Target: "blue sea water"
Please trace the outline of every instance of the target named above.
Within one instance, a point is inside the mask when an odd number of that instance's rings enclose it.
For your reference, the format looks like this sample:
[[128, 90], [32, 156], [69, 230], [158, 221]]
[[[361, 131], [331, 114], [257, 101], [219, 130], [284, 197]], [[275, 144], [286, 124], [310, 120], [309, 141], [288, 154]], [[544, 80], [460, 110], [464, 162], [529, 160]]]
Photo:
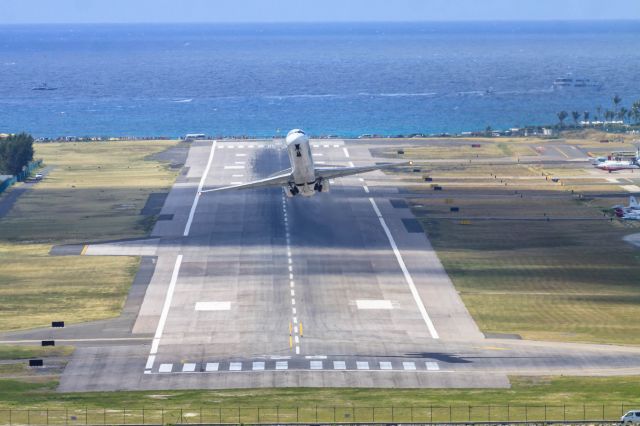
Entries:
[[[640, 98], [640, 22], [619, 22], [335, 24], [276, 24], [110, 25], [0, 26], [0, 132], [28, 131], [37, 136], [165, 135], [176, 136], [191, 132], [224, 135], [268, 136], [286, 133], [289, 128], [300, 127], [313, 134], [336, 135], [434, 133], [501, 128], [555, 122], [558, 110], [591, 111], [592, 119], [598, 107], [610, 108], [613, 94], [621, 94], [625, 107]], [[552, 90], [552, 82], [568, 73], [602, 83], [602, 89]], [[43, 83], [58, 90], [33, 91]]]

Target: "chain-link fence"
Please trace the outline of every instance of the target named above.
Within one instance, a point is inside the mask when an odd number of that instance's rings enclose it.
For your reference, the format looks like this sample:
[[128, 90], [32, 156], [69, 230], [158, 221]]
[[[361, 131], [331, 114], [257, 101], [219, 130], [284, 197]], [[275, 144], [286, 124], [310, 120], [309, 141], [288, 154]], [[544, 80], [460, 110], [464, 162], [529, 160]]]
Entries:
[[136, 408], [104, 409], [86, 408], [0, 409], [0, 425], [126, 425], [203, 424], [277, 424], [294, 423], [317, 424], [340, 423], [489, 423], [564, 423], [615, 423], [627, 411], [640, 408], [639, 404], [599, 405], [595, 404], [573, 405], [465, 405], [385, 406], [331, 406], [241, 407], [163, 408]]

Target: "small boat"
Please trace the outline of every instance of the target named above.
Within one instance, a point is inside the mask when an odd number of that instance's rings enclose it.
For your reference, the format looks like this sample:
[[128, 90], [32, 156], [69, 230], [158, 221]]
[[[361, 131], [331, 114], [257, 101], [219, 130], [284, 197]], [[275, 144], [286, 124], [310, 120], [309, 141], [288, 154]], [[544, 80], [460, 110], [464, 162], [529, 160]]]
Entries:
[[57, 90], [57, 88], [48, 86], [47, 83], [42, 83], [41, 85], [33, 87], [32, 90], [39, 91], [48, 91]]
[[568, 74], [566, 77], [554, 79], [553, 86], [554, 89], [577, 88], [590, 88], [601, 89], [602, 85], [601, 83], [584, 78], [575, 78]]

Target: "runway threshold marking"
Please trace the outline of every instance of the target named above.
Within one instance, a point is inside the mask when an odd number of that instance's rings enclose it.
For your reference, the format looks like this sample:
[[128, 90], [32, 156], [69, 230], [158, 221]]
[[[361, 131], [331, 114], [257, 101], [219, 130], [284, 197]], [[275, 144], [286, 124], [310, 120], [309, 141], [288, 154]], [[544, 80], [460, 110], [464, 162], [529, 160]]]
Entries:
[[[151, 347], [146, 369], [152, 368], [154, 359], [152, 356], [156, 355], [166, 322], [178, 276], [183, 257], [181, 253], [177, 257], [175, 262], [169, 287], [165, 299], [159, 322], [158, 323], [157, 328]], [[150, 363], [152, 367], [148, 367]]]
[[215, 152], [217, 141], [213, 140], [207, 164], [198, 186], [198, 189], [194, 198], [189, 215], [183, 234], [185, 237], [189, 235], [190, 230], [197, 207], [200, 196], [211, 167], [212, 162]]

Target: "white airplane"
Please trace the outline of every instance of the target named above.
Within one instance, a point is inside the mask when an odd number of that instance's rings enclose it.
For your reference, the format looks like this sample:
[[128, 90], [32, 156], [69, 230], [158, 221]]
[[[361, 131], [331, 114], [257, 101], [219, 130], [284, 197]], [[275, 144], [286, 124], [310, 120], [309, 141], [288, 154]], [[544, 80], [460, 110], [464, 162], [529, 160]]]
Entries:
[[329, 180], [341, 177], [412, 164], [411, 162], [401, 163], [388, 163], [370, 166], [354, 167], [315, 167], [313, 160], [308, 136], [301, 129], [293, 129], [287, 135], [285, 141], [291, 168], [276, 173], [267, 178], [243, 184], [234, 185], [220, 188], [202, 190], [201, 193], [214, 192], [235, 189], [245, 189], [275, 187], [281, 186], [289, 197], [300, 195], [308, 197], [313, 195], [317, 192], [329, 192]]
[[621, 217], [621, 219], [626, 220], [640, 220], [640, 211], [636, 210], [626, 213], [624, 213]]
[[636, 153], [636, 158], [629, 160], [625, 160], [615, 159], [603, 161], [596, 164], [596, 167], [602, 170], [606, 170], [610, 173], [614, 171], [625, 170], [631, 170], [640, 169], [640, 165], [637, 163], [640, 159], [640, 146]]

